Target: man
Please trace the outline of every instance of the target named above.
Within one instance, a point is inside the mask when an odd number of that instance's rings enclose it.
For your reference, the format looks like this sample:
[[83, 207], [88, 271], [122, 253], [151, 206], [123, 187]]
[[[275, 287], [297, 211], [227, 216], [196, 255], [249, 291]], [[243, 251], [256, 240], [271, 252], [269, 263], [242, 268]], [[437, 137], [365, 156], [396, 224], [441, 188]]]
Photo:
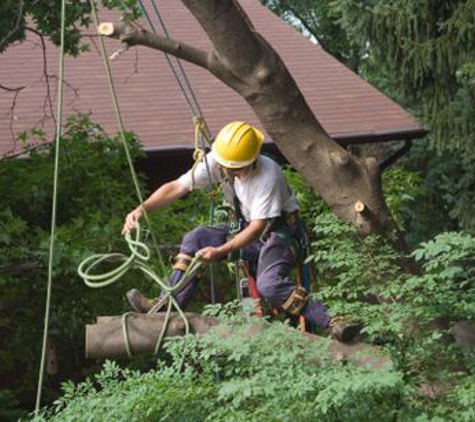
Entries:
[[[218, 134], [210, 152], [206, 157], [206, 163], [201, 162], [194, 171], [190, 170], [179, 178], [160, 187], [142, 204], [148, 213], [172, 203], [194, 189], [207, 186], [210, 178], [213, 184], [224, 182], [224, 194], [228, 201], [235, 206], [237, 215], [243, 220], [241, 230], [230, 239], [229, 225], [225, 224], [197, 228], [184, 236], [179, 253], [176, 258], [169, 285], [176, 285], [194, 256], [199, 255], [202, 260], [207, 263], [223, 259], [232, 252], [242, 250], [243, 259], [257, 265], [256, 282], [260, 295], [273, 306], [295, 316], [302, 314], [309, 321], [315, 322], [318, 326], [329, 330], [333, 338], [346, 342], [352, 340], [359, 330], [359, 326], [347, 322], [341, 318], [332, 318], [323, 304], [309, 299], [304, 289], [287, 277], [297, 261], [295, 248], [273, 228], [285, 225], [290, 216], [295, 217], [299, 207], [294, 194], [289, 187], [279, 165], [269, 158], [259, 154], [265, 136], [258, 130], [245, 122], [232, 122], [224, 127]], [[156, 302], [144, 296], [134, 288], [126, 294], [131, 305], [137, 312], [148, 312]], [[185, 307], [190, 300], [198, 280], [194, 279], [175, 296], [180, 306]], [[145, 212], [140, 205], [126, 216], [123, 232], [130, 232]]]

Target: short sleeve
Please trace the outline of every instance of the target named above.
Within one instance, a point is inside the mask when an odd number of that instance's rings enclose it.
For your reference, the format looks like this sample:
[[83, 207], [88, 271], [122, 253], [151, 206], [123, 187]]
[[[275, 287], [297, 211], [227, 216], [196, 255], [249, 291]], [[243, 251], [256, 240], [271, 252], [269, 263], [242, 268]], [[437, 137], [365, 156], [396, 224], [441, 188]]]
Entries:
[[195, 170], [191, 169], [178, 178], [179, 182], [190, 191], [197, 189], [203, 188], [209, 185], [210, 177], [212, 184], [219, 183], [221, 179], [219, 168], [211, 152], [206, 155], [206, 157], [196, 166]]

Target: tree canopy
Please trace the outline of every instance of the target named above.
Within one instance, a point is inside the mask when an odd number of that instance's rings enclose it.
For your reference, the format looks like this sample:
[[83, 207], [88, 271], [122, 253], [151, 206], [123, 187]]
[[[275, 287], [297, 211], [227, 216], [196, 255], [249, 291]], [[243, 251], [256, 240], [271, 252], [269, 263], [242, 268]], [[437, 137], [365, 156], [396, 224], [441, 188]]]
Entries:
[[341, 17], [341, 13], [334, 5], [333, 0], [261, 0], [261, 3], [265, 5], [318, 42], [321, 47], [336, 58], [358, 72], [366, 52], [366, 48], [357, 43], [352, 42], [350, 35], [345, 29], [340, 21]]

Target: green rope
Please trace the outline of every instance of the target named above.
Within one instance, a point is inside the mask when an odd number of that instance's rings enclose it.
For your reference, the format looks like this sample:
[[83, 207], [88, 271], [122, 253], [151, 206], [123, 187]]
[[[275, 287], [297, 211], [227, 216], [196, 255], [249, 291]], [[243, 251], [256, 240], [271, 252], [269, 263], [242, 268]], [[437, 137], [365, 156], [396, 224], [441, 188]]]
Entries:
[[128, 165], [130, 170], [137, 196], [144, 213], [145, 220], [149, 228], [152, 239], [159, 261], [162, 273], [166, 274], [167, 270], [161, 253], [158, 246], [158, 243], [153, 232], [151, 222], [144, 206], [143, 207], [144, 202], [137, 176], [135, 171], [125, 135], [125, 130], [122, 116], [118, 101], [117, 94], [114, 84], [105, 48], [104, 41], [98, 30], [98, 22], [97, 11], [93, 0], [90, 0], [91, 9], [98, 36], [101, 53], [110, 91], [114, 106], [116, 117], [118, 122], [120, 137], [122, 141], [124, 148]]
[[[141, 242], [140, 237], [140, 226], [138, 223], [134, 240], [129, 233], [124, 236], [131, 254], [129, 256], [120, 253], [95, 254], [82, 261], [78, 268], [78, 273], [88, 287], [95, 288], [100, 288], [108, 286], [117, 281], [131, 269], [136, 268], [143, 272], [159, 285], [163, 292], [162, 299], [168, 301], [168, 305], [162, 330], [158, 338], [154, 351], [155, 355], [158, 352], [163, 342], [170, 318], [172, 309], [176, 310], [183, 321], [185, 325], [185, 334], [190, 334], [190, 328], [188, 319], [176, 300], [175, 295], [184, 288], [189, 281], [202, 269], [203, 265], [198, 256], [194, 258], [178, 283], [174, 286], [170, 286], [159, 277], [151, 268], [147, 263], [150, 258], [150, 251], [147, 245]], [[129, 357], [133, 356], [129, 339], [127, 321], [132, 312], [128, 312], [122, 316], [122, 326], [125, 348]], [[98, 266], [110, 261], [117, 262], [122, 262], [119, 266], [110, 271], [102, 273], [94, 273]], [[157, 310], [153, 308], [149, 313], [153, 313]]]
[[38, 416], [39, 411], [41, 404], [41, 397], [46, 357], [46, 352], [49, 324], [49, 318], [51, 305], [54, 249], [55, 234], [57, 203], [60, 143], [62, 126], [64, 79], [64, 61], [65, 27], [65, 0], [61, 0], [61, 21], [60, 44], [59, 59], [57, 104], [56, 125], [55, 154], [53, 184], [53, 191], [51, 225], [49, 248], [48, 275], [43, 337], [41, 358], [40, 365], [35, 408], [35, 415]]

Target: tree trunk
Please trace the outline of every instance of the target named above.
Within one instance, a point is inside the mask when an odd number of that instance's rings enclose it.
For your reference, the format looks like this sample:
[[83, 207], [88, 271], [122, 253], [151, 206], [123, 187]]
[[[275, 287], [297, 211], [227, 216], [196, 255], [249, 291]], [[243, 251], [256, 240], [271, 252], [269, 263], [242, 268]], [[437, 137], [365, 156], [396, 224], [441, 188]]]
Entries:
[[251, 22], [236, 0], [181, 0], [199, 22], [212, 42], [214, 49], [208, 53], [175, 40], [140, 29], [127, 22], [101, 24], [98, 29], [101, 34], [116, 38], [130, 45], [142, 45], [163, 51], [207, 69], [219, 79], [240, 94], [249, 104], [267, 132], [288, 160], [313, 188], [333, 209], [340, 218], [358, 225], [363, 234], [379, 232], [395, 226], [384, 200], [381, 185], [381, 171], [379, 163], [373, 158], [361, 159], [349, 153], [330, 138], [314, 115], [285, 65], [273, 48], [253, 27]]
[[[86, 357], [90, 359], [97, 359], [128, 356], [124, 339], [121, 316], [113, 316], [111, 317], [99, 317], [96, 324], [86, 326]], [[163, 328], [165, 313], [155, 314], [132, 314], [127, 320], [130, 346], [133, 354], [146, 353], [150, 354], [154, 352], [157, 340]], [[328, 351], [331, 359], [336, 363], [350, 362], [358, 366], [366, 366], [374, 369], [387, 368], [392, 364], [390, 360], [379, 348], [361, 343], [344, 344], [336, 341], [331, 341]], [[191, 331], [196, 334], [205, 334], [215, 327], [216, 332], [223, 338], [236, 334], [235, 330], [230, 332], [215, 326], [219, 324], [218, 319], [187, 312], [187, 317], [190, 323]], [[167, 336], [181, 336], [185, 334], [184, 323], [177, 313], [172, 313], [166, 334]], [[245, 330], [245, 336], [253, 337], [257, 335], [270, 324], [264, 321], [240, 329]], [[301, 333], [310, 341], [319, 343], [323, 341], [322, 337], [306, 333]], [[319, 366], [321, 357], [315, 356], [309, 356], [309, 362]]]

